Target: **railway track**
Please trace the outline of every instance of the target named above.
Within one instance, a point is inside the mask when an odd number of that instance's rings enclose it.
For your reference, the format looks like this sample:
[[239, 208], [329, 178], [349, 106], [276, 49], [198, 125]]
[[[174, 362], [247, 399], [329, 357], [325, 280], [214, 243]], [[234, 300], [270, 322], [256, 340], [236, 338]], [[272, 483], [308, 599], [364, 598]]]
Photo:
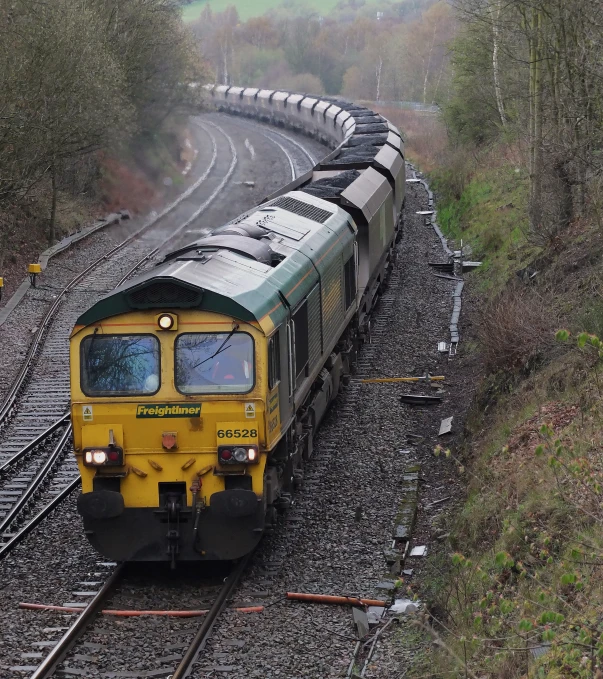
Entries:
[[[219, 125], [195, 123], [208, 134], [212, 144], [212, 156], [209, 166], [200, 178], [174, 202], [115, 247], [73, 278], [58, 294], [39, 327], [21, 369], [0, 409], [0, 559], [13, 548], [63, 499], [78, 486], [78, 472], [76, 462], [69, 453], [71, 428], [65, 415], [70, 403], [69, 374], [69, 334], [83, 306], [88, 305], [151, 263], [168, 242], [196, 219], [207, 206], [215, 200], [228, 183], [237, 164], [237, 154], [231, 137]], [[210, 189], [208, 195], [199, 196], [215, 167], [221, 170], [221, 178]], [[218, 144], [215, 132], [222, 135], [228, 146], [229, 160], [219, 159]], [[166, 230], [163, 219], [176, 213], [179, 222], [176, 228]], [[55, 444], [56, 432], [60, 431], [59, 442]]]
[[[191, 597], [186, 584], [180, 596], [182, 607], [192, 615], [169, 618], [184, 622], [173, 624], [166, 635], [165, 626], [153, 626], [152, 621], [158, 618], [149, 615], [125, 617], [112, 615], [111, 611], [131, 611], [133, 602], [139, 601], [138, 592], [146, 587], [146, 580], [129, 585], [125, 565], [98, 563], [99, 571], [93, 574], [96, 578], [105, 576], [105, 580], [85, 581], [76, 584], [89, 591], [75, 591], [74, 598], [85, 596], [89, 599], [83, 603], [75, 602], [71, 606], [82, 609], [55, 644], [49, 640], [38, 642], [33, 648], [51, 648], [29, 679], [48, 679], [54, 675], [95, 677], [100, 676], [164, 677], [172, 679], [183, 679], [188, 676], [197, 658], [210, 636], [217, 620], [231, 599], [249, 563], [250, 555], [236, 564], [226, 578], [214, 577], [195, 588], [195, 601], [203, 606], [202, 611], [190, 611]], [[173, 606], [173, 593], [167, 586], [165, 591], [153, 592], [154, 605], [165, 605], [164, 614]], [[145, 627], [144, 647], [150, 651], [146, 654], [146, 662], [140, 663], [135, 650], [140, 644], [140, 627]], [[198, 627], [190, 627], [190, 620], [202, 621]], [[34, 650], [25, 656], [30, 657], [44, 655]], [[113, 637], [119, 637], [119, 644], [112, 643]], [[124, 620], [132, 622], [129, 626], [124, 625]], [[150, 669], [143, 669], [141, 665], [147, 664]], [[157, 657], [152, 649], [160, 652]]]
[[[217, 117], [228, 119], [230, 123], [244, 130], [248, 130], [262, 135], [281, 150], [288, 160], [292, 180], [303, 174], [314, 167], [317, 163], [317, 159], [300, 143], [288, 135], [269, 127], [259, 123], [249, 124], [239, 118], [234, 118], [221, 114]], [[288, 145], [290, 150], [286, 150]]]

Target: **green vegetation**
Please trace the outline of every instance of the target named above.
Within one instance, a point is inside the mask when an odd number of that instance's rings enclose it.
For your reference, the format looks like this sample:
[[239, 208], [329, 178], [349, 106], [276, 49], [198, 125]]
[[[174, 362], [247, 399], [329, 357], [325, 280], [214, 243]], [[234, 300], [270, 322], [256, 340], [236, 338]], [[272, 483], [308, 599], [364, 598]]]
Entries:
[[117, 155], [138, 144], [151, 145], [157, 134], [198, 100], [199, 92], [187, 85], [204, 78], [204, 71], [190, 35], [183, 27], [179, 10], [171, 0], [107, 0], [103, 2], [62, 0], [42, 4], [35, 0], [15, 0], [0, 10], [0, 111], [0, 263], [22, 237], [20, 230], [46, 227], [48, 241], [54, 241], [57, 222], [63, 213], [77, 214], [79, 208], [73, 203], [99, 200], [99, 169], [104, 158], [112, 154]]
[[[419, 147], [418, 160], [427, 158], [437, 192], [439, 222], [458, 248], [461, 238], [484, 265], [468, 277], [481, 305], [473, 320], [483, 372], [462, 443], [442, 453], [454, 459], [467, 478], [467, 494], [461, 511], [449, 520], [451, 553], [431, 565], [432, 574], [422, 595], [436, 612], [433, 621], [442, 641], [413, 675], [463, 679], [601, 679], [603, 675], [603, 466], [600, 452], [603, 447], [603, 231], [601, 191], [603, 71], [598, 48], [603, 7], [581, 0], [571, 4], [518, 0], [514, 2], [459, 0], [461, 30], [452, 46], [453, 76], [442, 119], [450, 136], [448, 148]], [[579, 92], [578, 81], [590, 84]]]
[[[463, 179], [458, 173], [458, 168], [433, 171], [434, 186], [440, 195], [438, 206], [439, 223], [447, 237], [455, 239], [456, 243], [470, 246], [471, 258], [484, 263], [473, 275], [490, 295], [501, 290], [515, 274], [520, 269], [531, 261], [538, 250], [527, 242], [525, 236], [529, 227], [527, 214], [529, 189], [527, 177], [517, 168], [504, 163], [488, 168], [485, 162], [468, 178]], [[458, 182], [467, 183], [461, 189]], [[460, 189], [460, 196], [455, 194]]]
[[[596, 677], [603, 651], [600, 621], [601, 592], [599, 574], [603, 554], [601, 469], [599, 455], [603, 418], [597, 373], [601, 370], [602, 345], [597, 337], [580, 333], [575, 341], [566, 331], [557, 334], [564, 348], [544, 369], [518, 386], [513, 394], [499, 394], [485, 434], [481, 414], [474, 413], [473, 445], [478, 448], [470, 463], [468, 500], [455, 523], [453, 546], [457, 550], [447, 567], [448, 575], [431, 583], [432, 604], [445, 611], [449, 633], [445, 639], [454, 657], [457, 671], [451, 676], [532, 677], [545, 678]], [[435, 663], [442, 675], [450, 676], [451, 653], [435, 654], [426, 662]], [[460, 464], [468, 463], [465, 454], [451, 451]], [[541, 648], [538, 659], [529, 649]], [[485, 392], [475, 410], [484, 406]]]
[[[277, 3], [268, 1], [235, 4], [226, 1], [197, 3], [184, 7], [185, 16], [192, 17], [194, 7], [198, 18], [188, 24], [197, 37], [202, 54], [213, 69], [216, 83], [257, 86], [335, 95], [341, 94], [352, 99], [397, 101], [402, 99], [432, 102], [442, 96], [447, 84], [446, 67], [448, 56], [446, 42], [455, 31], [451, 7], [443, 0], [366, 1], [362, 0], [335, 0]], [[271, 10], [257, 17], [251, 14], [266, 8]]]
[[[439, 221], [449, 236], [472, 246], [472, 258], [483, 259], [483, 268], [469, 275], [483, 299], [477, 334], [485, 371], [467, 426], [467, 438], [461, 446], [446, 452], [467, 472], [467, 497], [460, 513], [450, 519], [452, 556], [447, 563], [434, 564], [424, 594], [445, 624], [441, 649], [433, 652], [414, 673], [435, 672], [435, 677], [467, 677], [559, 679], [599, 679], [603, 660], [601, 567], [603, 563], [603, 468], [599, 454], [603, 443], [603, 344], [598, 338], [603, 335], [603, 235], [593, 209], [557, 235], [552, 243], [535, 242], [529, 221], [530, 181], [521, 164], [507, 159], [517, 157], [514, 149], [502, 141], [489, 147], [448, 149], [439, 168], [432, 173], [438, 196]], [[570, 328], [556, 334], [559, 327]]]

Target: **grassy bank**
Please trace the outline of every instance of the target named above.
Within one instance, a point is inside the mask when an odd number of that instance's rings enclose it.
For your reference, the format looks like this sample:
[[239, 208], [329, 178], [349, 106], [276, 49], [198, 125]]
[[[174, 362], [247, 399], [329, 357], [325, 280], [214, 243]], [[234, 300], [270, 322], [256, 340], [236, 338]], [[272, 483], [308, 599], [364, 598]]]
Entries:
[[[601, 679], [603, 651], [603, 457], [603, 378], [601, 374], [603, 349], [596, 335], [603, 336], [603, 235], [594, 220], [577, 223], [550, 244], [535, 244], [530, 237], [527, 221], [527, 178], [513, 161], [510, 149], [498, 149], [490, 157], [466, 158], [432, 172], [440, 223], [449, 236], [470, 245], [473, 259], [483, 260], [482, 268], [470, 276], [470, 287], [480, 300], [478, 317], [473, 319], [485, 368], [462, 446], [446, 452], [468, 471], [467, 496], [459, 513], [450, 520], [450, 557], [432, 565], [424, 596], [429, 600], [436, 632], [442, 642], [415, 676], [470, 677], [497, 679], [584, 677]], [[555, 339], [558, 328], [570, 330]]]

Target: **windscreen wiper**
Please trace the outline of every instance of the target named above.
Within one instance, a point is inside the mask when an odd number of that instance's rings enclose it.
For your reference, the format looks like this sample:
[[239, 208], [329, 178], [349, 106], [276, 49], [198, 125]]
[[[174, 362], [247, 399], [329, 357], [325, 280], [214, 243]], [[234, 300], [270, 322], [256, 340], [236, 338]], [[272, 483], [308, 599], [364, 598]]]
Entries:
[[237, 323], [228, 335], [217, 350], [210, 356], [194, 366], [193, 365], [193, 369], [196, 369], [202, 365], [206, 362], [211, 360], [231, 346], [225, 346], [232, 337], [239, 327]]

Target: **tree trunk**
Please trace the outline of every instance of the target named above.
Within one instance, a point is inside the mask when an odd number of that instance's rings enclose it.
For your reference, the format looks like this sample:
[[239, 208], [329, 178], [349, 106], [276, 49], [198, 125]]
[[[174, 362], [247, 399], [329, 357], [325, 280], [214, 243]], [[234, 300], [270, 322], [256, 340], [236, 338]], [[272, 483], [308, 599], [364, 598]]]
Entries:
[[554, 170], [559, 182], [560, 191], [559, 204], [559, 223], [561, 228], [567, 228], [570, 224], [573, 218], [574, 210], [573, 189], [570, 176], [568, 171], [567, 162], [564, 160], [558, 160], [554, 165]]
[[55, 240], [56, 220], [57, 196], [56, 166], [54, 161], [51, 170], [52, 197], [50, 218], [48, 238], [49, 245], [53, 245]]
[[542, 71], [542, 17], [539, 10], [533, 8], [532, 13], [530, 64], [530, 140], [531, 162], [530, 173], [531, 203], [530, 218], [532, 231], [538, 233], [541, 219], [542, 181], [542, 160], [543, 156], [542, 141]]
[[500, 37], [500, 27], [499, 25], [501, 9], [500, 3], [498, 0], [495, 4], [494, 16], [492, 24], [493, 36], [493, 50], [492, 54], [493, 72], [494, 83], [497, 106], [503, 128], [507, 126], [507, 121], [504, 106], [504, 104], [500, 82], [500, 73], [498, 57]]
[[379, 60], [378, 65], [376, 69], [377, 84], [376, 91], [376, 101], [380, 101], [381, 82], [382, 68], [383, 64], [383, 60], [381, 56], [379, 56]]
[[427, 93], [428, 80], [430, 72], [431, 61], [434, 47], [437, 27], [437, 25], [434, 25], [432, 39], [428, 55], [425, 73], [423, 88], [423, 104], [426, 105]]

